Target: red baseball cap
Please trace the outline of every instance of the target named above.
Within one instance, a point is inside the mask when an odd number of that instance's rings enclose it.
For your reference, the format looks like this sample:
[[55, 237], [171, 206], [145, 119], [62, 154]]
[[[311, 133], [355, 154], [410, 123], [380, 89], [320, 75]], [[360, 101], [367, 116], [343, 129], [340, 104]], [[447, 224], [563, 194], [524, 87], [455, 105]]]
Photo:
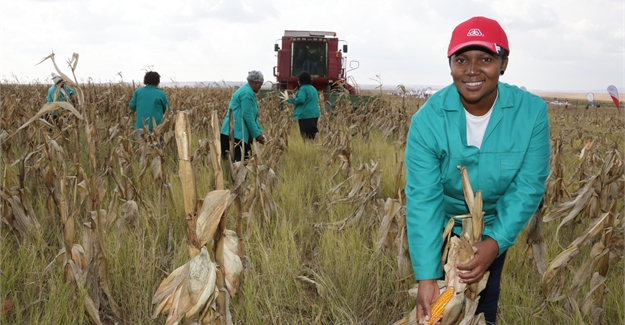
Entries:
[[448, 58], [458, 51], [468, 46], [478, 46], [483, 47], [496, 54], [501, 54], [501, 48], [505, 49], [509, 54], [508, 40], [505, 32], [497, 21], [485, 17], [477, 16], [470, 19], [460, 24], [454, 29], [448, 49]]

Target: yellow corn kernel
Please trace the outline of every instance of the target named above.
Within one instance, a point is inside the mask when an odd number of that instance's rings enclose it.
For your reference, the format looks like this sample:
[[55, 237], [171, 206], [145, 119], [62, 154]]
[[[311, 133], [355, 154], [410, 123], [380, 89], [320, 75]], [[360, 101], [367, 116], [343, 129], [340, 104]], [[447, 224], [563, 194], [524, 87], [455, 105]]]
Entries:
[[449, 288], [439, 295], [439, 296], [435, 302], [431, 307], [431, 311], [430, 312], [431, 316], [428, 325], [432, 325], [440, 319], [447, 304], [450, 302], [454, 295], [454, 288]]

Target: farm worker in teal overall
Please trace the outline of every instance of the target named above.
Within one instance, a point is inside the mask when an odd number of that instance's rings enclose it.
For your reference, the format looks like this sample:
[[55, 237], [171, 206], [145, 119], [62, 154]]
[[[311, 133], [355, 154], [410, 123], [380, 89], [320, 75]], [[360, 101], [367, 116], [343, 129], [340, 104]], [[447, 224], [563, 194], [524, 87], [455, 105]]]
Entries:
[[222, 157], [226, 159], [230, 150], [230, 142], [229, 131], [230, 119], [234, 117], [233, 138], [233, 155], [234, 161], [241, 161], [242, 157], [241, 152], [242, 147], [245, 153], [244, 159], [248, 159], [251, 151], [251, 144], [254, 138], [260, 143], [264, 144], [266, 140], [261, 127], [258, 121], [258, 104], [256, 96], [264, 82], [264, 77], [260, 71], [253, 70], [248, 73], [247, 79], [247, 83], [234, 92], [231, 98], [228, 110], [221, 128], [221, 143]]
[[170, 106], [165, 93], [162, 89], [156, 88], [160, 83], [160, 75], [154, 71], [150, 71], [145, 74], [144, 79], [145, 87], [139, 88], [134, 91], [133, 96], [130, 102], [130, 108], [134, 111], [136, 111], [136, 119], [135, 128], [137, 131], [139, 139], [142, 135], [144, 126], [145, 124], [152, 133], [153, 128], [161, 123], [165, 112]]
[[305, 71], [298, 75], [298, 80], [300, 85], [295, 98], [291, 98], [286, 101], [294, 105], [294, 120], [298, 120], [301, 136], [305, 139], [309, 139], [314, 140], [316, 133], [318, 133], [317, 123], [320, 116], [320, 110], [318, 98], [319, 97], [318, 92], [311, 84], [312, 80], [311, 75]]
[[[509, 48], [506, 33], [496, 21], [483, 17], [474, 17], [455, 27], [447, 52], [453, 83], [434, 94], [412, 118], [405, 151], [406, 177], [406, 217], [409, 248], [414, 272], [419, 284], [417, 303], [418, 320], [429, 319], [431, 306], [439, 295], [439, 288], [435, 280], [443, 278], [441, 259], [443, 229], [451, 217], [469, 213], [462, 190], [461, 173], [456, 166], [466, 166], [474, 191], [482, 190], [485, 226], [482, 241], [473, 245], [477, 250], [471, 262], [457, 265], [462, 283], [477, 283], [486, 271], [490, 271], [487, 286], [481, 294], [476, 314], [483, 313], [488, 324], [495, 324], [500, 290], [500, 280], [506, 253], [537, 209], [545, 192], [545, 181], [549, 173], [550, 137], [546, 102], [540, 98], [515, 86], [498, 81], [507, 68]], [[457, 220], [453, 231], [457, 236], [461, 231], [461, 222]]]
[[[48, 103], [53, 102], [70, 102], [73, 106], [75, 103], [74, 96], [76, 92], [73, 88], [66, 84], [62, 77], [57, 74], [53, 72], [51, 73], [53, 85], [49, 87], [46, 100]], [[48, 114], [46, 115], [46, 119], [50, 121], [50, 119], [56, 120], [58, 115], [57, 111], [53, 111], [52, 115]]]

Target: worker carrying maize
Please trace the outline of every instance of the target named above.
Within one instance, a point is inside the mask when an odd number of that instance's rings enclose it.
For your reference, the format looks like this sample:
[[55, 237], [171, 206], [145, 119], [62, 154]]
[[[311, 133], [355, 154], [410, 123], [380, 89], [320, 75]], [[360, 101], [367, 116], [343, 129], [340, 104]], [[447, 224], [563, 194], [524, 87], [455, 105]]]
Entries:
[[[497, 21], [483, 17], [474, 17], [461, 23], [453, 30], [447, 53], [453, 83], [434, 94], [412, 118], [407, 140], [405, 156], [406, 170], [406, 218], [409, 247], [412, 265], [418, 285], [417, 302], [417, 319], [435, 324], [439, 322], [442, 303], [432, 306], [441, 293], [437, 280], [444, 279], [443, 234], [446, 227], [450, 230], [450, 242], [454, 249], [449, 247], [445, 271], [448, 284], [441, 297], [452, 300], [460, 291], [454, 287], [461, 285], [475, 286], [483, 278], [486, 282], [478, 297], [469, 297], [478, 301], [474, 315], [483, 315], [486, 324], [496, 324], [501, 276], [507, 251], [515, 242], [517, 236], [538, 208], [545, 191], [545, 181], [549, 173], [550, 135], [546, 103], [539, 97], [512, 85], [500, 81], [508, 66], [510, 50], [506, 33]], [[453, 217], [475, 214], [463, 188], [462, 174], [469, 178], [474, 189], [481, 194], [479, 215], [483, 214], [483, 230], [478, 228], [479, 238], [472, 243], [462, 236], [462, 218]], [[450, 264], [452, 252], [460, 255]], [[462, 173], [458, 173], [458, 165], [467, 169]]]

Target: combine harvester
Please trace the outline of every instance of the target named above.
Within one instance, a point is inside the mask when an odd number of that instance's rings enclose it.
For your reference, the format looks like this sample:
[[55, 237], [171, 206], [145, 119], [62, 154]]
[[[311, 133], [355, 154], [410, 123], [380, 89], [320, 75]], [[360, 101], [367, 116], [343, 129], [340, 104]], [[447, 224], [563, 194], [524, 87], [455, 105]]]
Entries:
[[[281, 40], [281, 48], [278, 40], [274, 46], [274, 50], [277, 54], [277, 65], [273, 69], [273, 75], [277, 78], [272, 90], [261, 91], [261, 97], [274, 90], [295, 90], [298, 86], [298, 75], [303, 71], [310, 72], [312, 79], [312, 84], [316, 89], [324, 94], [325, 104], [326, 109], [333, 107], [342, 99], [349, 99], [355, 107], [375, 99], [373, 96], [360, 96], [358, 87], [353, 77], [347, 76], [347, 72], [355, 70], [359, 67], [359, 61], [350, 61], [348, 71], [346, 57], [343, 55], [349, 51], [346, 41], [337, 39], [336, 32], [322, 31], [306, 31], [286, 30]], [[341, 50], [338, 43], [343, 43]]]

